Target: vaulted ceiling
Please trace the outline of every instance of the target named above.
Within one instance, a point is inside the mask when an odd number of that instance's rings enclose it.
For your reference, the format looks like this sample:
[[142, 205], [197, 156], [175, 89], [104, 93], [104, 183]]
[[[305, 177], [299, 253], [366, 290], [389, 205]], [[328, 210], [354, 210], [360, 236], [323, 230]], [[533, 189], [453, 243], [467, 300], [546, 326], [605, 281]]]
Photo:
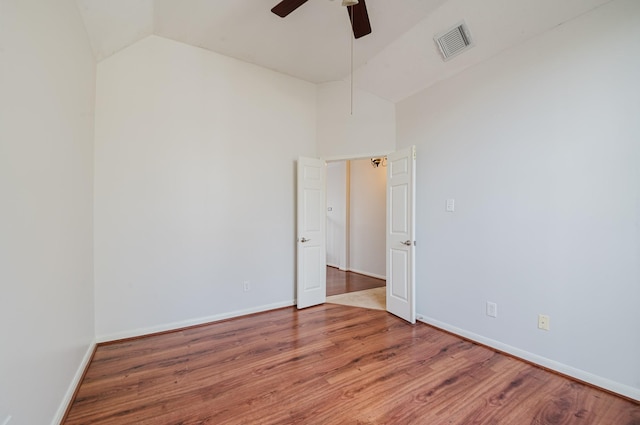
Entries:
[[[153, 34], [213, 51], [315, 83], [344, 80], [351, 74], [351, 30], [348, 15], [340, 0], [310, 0], [283, 20], [269, 11], [280, 0], [76, 0], [84, 21], [97, 59], [102, 60], [147, 36]], [[353, 42], [355, 86], [391, 101], [396, 102], [436, 82], [612, 0], [366, 0], [373, 33]], [[434, 35], [450, 28], [464, 20], [468, 24], [475, 47], [447, 62], [443, 61], [433, 40]]]

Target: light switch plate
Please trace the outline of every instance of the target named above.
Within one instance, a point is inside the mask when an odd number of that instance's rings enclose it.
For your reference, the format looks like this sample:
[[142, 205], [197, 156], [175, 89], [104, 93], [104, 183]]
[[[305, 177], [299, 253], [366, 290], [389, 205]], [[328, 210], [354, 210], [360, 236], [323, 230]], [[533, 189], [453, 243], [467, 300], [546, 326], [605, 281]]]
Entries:
[[487, 316], [494, 317], [492, 318], [497, 318], [497, 304], [493, 302], [488, 302], [487, 300], [486, 307], [486, 312]]
[[446, 202], [446, 211], [449, 212], [454, 212], [455, 210], [455, 199], [447, 199]]

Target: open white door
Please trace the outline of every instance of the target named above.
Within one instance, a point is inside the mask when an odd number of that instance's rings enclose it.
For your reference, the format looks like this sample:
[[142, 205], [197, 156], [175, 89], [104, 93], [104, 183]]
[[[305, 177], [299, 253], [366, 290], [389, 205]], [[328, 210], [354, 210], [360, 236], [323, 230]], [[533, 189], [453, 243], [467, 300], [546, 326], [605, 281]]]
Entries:
[[387, 280], [386, 305], [387, 311], [413, 324], [416, 322], [415, 311], [415, 234], [415, 146], [401, 151], [387, 155], [387, 236], [386, 240]]
[[297, 305], [298, 309], [324, 303], [326, 299], [326, 243], [325, 239], [326, 213], [326, 169], [324, 160], [300, 157], [297, 163]]

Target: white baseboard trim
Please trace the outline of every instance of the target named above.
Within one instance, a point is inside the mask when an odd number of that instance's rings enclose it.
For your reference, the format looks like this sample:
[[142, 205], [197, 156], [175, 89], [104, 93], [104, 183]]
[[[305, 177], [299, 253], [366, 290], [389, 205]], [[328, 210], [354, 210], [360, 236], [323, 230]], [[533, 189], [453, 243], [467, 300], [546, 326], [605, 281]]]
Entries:
[[448, 324], [426, 316], [418, 314], [417, 320], [460, 336], [520, 358], [543, 367], [574, 378], [604, 389], [640, 402], [640, 389], [616, 382], [608, 379], [555, 361], [500, 342]]
[[68, 388], [58, 409], [52, 422], [52, 425], [57, 425], [61, 424], [68, 407], [73, 400], [72, 399], [79, 385], [84, 373], [88, 366], [94, 352], [97, 343], [94, 341], [89, 344], [89, 346]]
[[240, 310], [204, 317], [192, 319], [150, 327], [137, 329], [98, 336], [96, 339], [98, 343], [102, 343], [143, 336], [160, 332], [164, 332], [218, 321], [241, 316], [287, 307], [295, 305], [295, 300], [282, 302], [253, 307], [248, 309]]
[[330, 267], [338, 269], [342, 271], [348, 271], [348, 269], [338, 264], [333, 264], [327, 263], [326, 265]]
[[350, 268], [348, 271], [359, 274], [375, 278], [383, 280], [387, 281], [386, 280], [386, 276], [380, 275], [373, 273], [368, 272], [356, 269]]

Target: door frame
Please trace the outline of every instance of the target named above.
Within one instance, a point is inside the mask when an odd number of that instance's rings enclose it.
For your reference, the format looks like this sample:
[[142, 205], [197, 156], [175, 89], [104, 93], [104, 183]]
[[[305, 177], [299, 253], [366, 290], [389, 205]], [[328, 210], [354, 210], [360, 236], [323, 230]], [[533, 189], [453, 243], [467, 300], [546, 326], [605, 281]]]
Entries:
[[[320, 158], [326, 162], [350, 161], [379, 157], [385, 157], [393, 152], [398, 152], [395, 149], [394, 151], [385, 153], [376, 153], [364, 155], [350, 155], [324, 158]], [[410, 289], [411, 293], [410, 295], [415, 302], [416, 291], [415, 278], [415, 273], [414, 274], [412, 284]], [[387, 207], [385, 210], [385, 219], [388, 224], [389, 212]], [[387, 285], [388, 283], [388, 270], [384, 273], [386, 274], [385, 279]], [[412, 262], [413, 272], [415, 271], [415, 262]], [[326, 205], [325, 207], [325, 224], [327, 216]], [[415, 147], [413, 147], [414, 159], [415, 161]], [[326, 192], [326, 178], [324, 182], [325, 188], [325, 194]], [[385, 245], [385, 250], [388, 251], [389, 247]], [[414, 181], [414, 195], [415, 193], [415, 179]], [[326, 255], [325, 257], [325, 270], [326, 268]], [[415, 323], [415, 319], [414, 321], [410, 321], [410, 323]], [[326, 280], [325, 282], [325, 292], [326, 290]], [[413, 200], [415, 203], [415, 194]], [[325, 244], [326, 242], [326, 233], [325, 235]], [[415, 317], [415, 308], [413, 313]], [[348, 190], [347, 194], [351, 194]], [[347, 260], [348, 258], [348, 251], [347, 253]], [[326, 295], [325, 297], [325, 303], [326, 301]], [[384, 253], [387, 255], [387, 252]]]

